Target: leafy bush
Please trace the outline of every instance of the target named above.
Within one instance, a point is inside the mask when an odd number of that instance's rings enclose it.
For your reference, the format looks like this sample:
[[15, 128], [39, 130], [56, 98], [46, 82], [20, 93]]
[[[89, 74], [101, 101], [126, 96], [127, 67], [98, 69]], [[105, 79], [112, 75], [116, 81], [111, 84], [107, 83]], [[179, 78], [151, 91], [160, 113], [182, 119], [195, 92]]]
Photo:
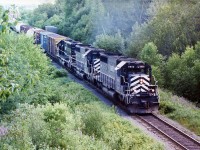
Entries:
[[176, 109], [176, 107], [171, 103], [167, 101], [163, 101], [160, 106], [159, 109], [160, 112], [164, 114], [168, 114], [173, 113]]
[[182, 100], [183, 98], [175, 96], [171, 93], [166, 91], [160, 90], [159, 89], [160, 97], [160, 113], [165, 115], [174, 120], [178, 122], [184, 126], [198, 135], [200, 135], [200, 110], [192, 106], [187, 103], [181, 102], [184, 100]]
[[151, 65], [152, 69], [152, 72], [155, 77], [156, 81], [158, 81], [159, 86], [162, 87], [164, 84], [163, 72], [164, 68], [164, 61], [163, 61], [164, 59], [162, 55], [158, 54], [158, 50], [156, 46], [153, 42], [152, 42], [145, 44], [145, 45], [141, 52], [140, 53], [140, 59], [142, 59], [142, 60], [150, 65]]
[[163, 73], [163, 68], [155, 66], [151, 66], [152, 68], [152, 75], [155, 76], [155, 80], [159, 83], [157, 83], [159, 87], [163, 87], [165, 82], [165, 81]]
[[[95, 105], [92, 105], [93, 107], [88, 110], [82, 115], [83, 122], [84, 124], [83, 133], [87, 134], [91, 136], [94, 136], [99, 138], [102, 137], [103, 133], [102, 127], [103, 129], [103, 123], [104, 125], [103, 120], [104, 120], [103, 117], [101, 110], [99, 110], [99, 108], [94, 106]], [[88, 108], [86, 105], [85, 108]]]
[[[161, 145], [157, 144], [152, 140], [148, 138], [137, 129], [130, 124], [123, 120], [118, 116], [114, 114], [107, 108], [106, 112], [101, 112], [105, 109], [100, 105], [95, 106], [88, 104], [83, 107], [77, 107], [76, 111], [72, 111], [66, 104], [57, 104], [53, 105], [49, 104], [43, 106], [39, 105], [36, 107], [32, 105], [24, 104], [26, 105], [20, 105], [19, 109], [15, 110], [11, 114], [4, 117], [4, 127], [8, 128], [8, 132], [4, 135], [1, 135], [0, 148], [3, 150], [8, 148], [14, 148], [23, 149], [24, 147], [27, 149], [45, 149], [49, 148], [72, 149], [133, 149], [131, 148], [140, 149], [160, 149], [163, 147]], [[95, 114], [99, 114], [96, 119], [92, 112]]]
[[1, 18], [0, 23], [0, 34], [2, 34], [6, 33], [10, 31], [10, 27], [13, 25], [9, 22], [9, 10], [3, 10], [1, 6], [0, 7], [0, 20]]
[[146, 44], [145, 45], [140, 54], [140, 58], [144, 61], [151, 65], [156, 66], [160, 66], [162, 63], [163, 59], [162, 55], [158, 54], [158, 50], [156, 45], [152, 42]]
[[176, 54], [169, 58], [168, 62], [166, 64], [165, 76], [166, 80], [166, 86], [174, 91], [179, 95], [181, 95], [193, 101], [199, 101], [200, 99], [199, 86], [200, 86], [199, 73], [199, 57], [198, 53], [200, 45], [199, 41], [195, 46], [196, 47], [187, 47], [184, 53], [180, 56], [179, 56]]
[[120, 33], [118, 33], [113, 36], [105, 34], [98, 35], [96, 38], [96, 40], [94, 44], [96, 46], [100, 48], [104, 49], [108, 51], [122, 53], [124, 50], [125, 49], [124, 40]]
[[67, 73], [66, 70], [62, 69], [63, 70], [56, 70], [53, 72], [53, 76], [54, 78], [67, 77]]

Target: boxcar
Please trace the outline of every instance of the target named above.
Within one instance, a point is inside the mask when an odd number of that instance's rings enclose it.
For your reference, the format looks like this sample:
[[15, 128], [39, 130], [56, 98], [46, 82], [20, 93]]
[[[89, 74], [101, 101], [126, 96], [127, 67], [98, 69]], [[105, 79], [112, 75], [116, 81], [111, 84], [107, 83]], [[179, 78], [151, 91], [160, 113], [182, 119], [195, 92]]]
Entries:
[[47, 53], [53, 57], [55, 57], [53, 58], [57, 57], [58, 53], [58, 49], [57, 44], [62, 40], [66, 39], [67, 37], [56, 34], [48, 34], [47, 36], [48, 38], [47, 43], [48, 41], [47, 48]]
[[27, 33], [28, 30], [32, 28], [34, 28], [28, 25], [21, 25], [20, 28], [20, 32], [23, 33]]
[[20, 27], [23, 25], [27, 25], [24, 23], [20, 22], [19, 21], [15, 27], [15, 31], [18, 33], [20, 33]]
[[46, 31], [42, 29], [37, 29], [39, 30], [34, 30], [34, 44], [41, 44], [41, 37], [40, 33], [42, 32], [46, 32]]
[[44, 31], [46, 32], [40, 32], [40, 37], [41, 41], [40, 45], [41, 43], [41, 48], [44, 49], [44, 52], [47, 52], [48, 48], [48, 46], [49, 40], [48, 35], [54, 34], [55, 33]]

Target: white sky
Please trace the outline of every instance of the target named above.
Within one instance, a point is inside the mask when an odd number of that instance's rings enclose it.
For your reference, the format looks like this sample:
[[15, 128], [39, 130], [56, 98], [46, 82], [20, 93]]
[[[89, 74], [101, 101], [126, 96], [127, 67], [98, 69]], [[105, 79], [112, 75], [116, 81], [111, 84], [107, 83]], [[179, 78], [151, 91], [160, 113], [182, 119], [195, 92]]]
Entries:
[[55, 0], [0, 0], [0, 5], [4, 6], [14, 4], [19, 6], [26, 5], [36, 5], [49, 2], [53, 2]]

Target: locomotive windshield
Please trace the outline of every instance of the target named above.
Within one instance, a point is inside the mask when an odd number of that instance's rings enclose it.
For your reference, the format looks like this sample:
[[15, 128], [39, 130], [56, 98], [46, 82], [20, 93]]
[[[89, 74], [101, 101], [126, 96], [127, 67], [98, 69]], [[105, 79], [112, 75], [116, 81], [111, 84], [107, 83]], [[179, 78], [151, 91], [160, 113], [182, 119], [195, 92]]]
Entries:
[[64, 50], [67, 54], [70, 54], [71, 48], [71, 46], [69, 44], [65, 43]]
[[144, 65], [128, 65], [127, 70], [127, 72], [135, 74], [147, 74], [148, 72], [148, 70], [146, 66]]
[[131, 73], [138, 74], [142, 74], [146, 73], [144, 68], [128, 68], [128, 72]]

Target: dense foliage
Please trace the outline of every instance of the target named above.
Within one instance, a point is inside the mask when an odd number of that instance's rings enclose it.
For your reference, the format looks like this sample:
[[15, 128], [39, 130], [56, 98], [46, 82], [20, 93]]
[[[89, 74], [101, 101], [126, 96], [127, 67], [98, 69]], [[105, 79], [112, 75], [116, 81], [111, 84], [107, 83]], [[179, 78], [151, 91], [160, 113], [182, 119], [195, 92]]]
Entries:
[[129, 123], [126, 121], [118, 117], [111, 111], [107, 108], [103, 107], [100, 103], [96, 102], [91, 102], [93, 103], [80, 105], [73, 109], [65, 104], [57, 104], [53, 105], [49, 104], [42, 106], [40, 105], [36, 107], [32, 105], [20, 105], [20, 107], [9, 115], [4, 117], [4, 122], [0, 128], [4, 128], [4, 135], [0, 135], [1, 140], [0, 143], [0, 149], [50, 149], [54, 148], [63, 149], [142, 149], [162, 149], [162, 147], [147, 137]]
[[[23, 12], [22, 19], [30, 19], [28, 21], [28, 23], [34, 26], [36, 26], [40, 28], [44, 28], [45, 26], [50, 24], [53, 25], [58, 25], [61, 21], [59, 16], [58, 16], [60, 12], [60, 8], [55, 5], [47, 3], [48, 4], [44, 4], [37, 6], [39, 7], [32, 11], [34, 12], [29, 14], [29, 18], [27, 18], [25, 14], [29, 13], [24, 10], [23, 9], [22, 14]], [[26, 21], [28, 20], [24, 20]]]
[[[186, 1], [182, 0], [169, 0], [167, 1], [160, 4], [162, 5], [155, 5], [159, 2], [153, 2], [148, 10], [151, 17], [147, 22], [141, 25], [136, 24], [133, 28], [133, 32], [130, 45], [130, 52], [133, 56], [137, 56], [138, 52], [142, 49], [147, 42], [154, 42], [158, 48], [159, 52], [165, 56], [169, 57], [173, 52], [180, 55], [183, 51], [184, 52], [187, 45], [193, 45], [200, 39], [199, 30], [199, 8], [199, 1], [197, 0]], [[155, 8], [156, 12], [152, 13]], [[162, 2], [164, 0], [158, 0]]]
[[[129, 55], [134, 57], [138, 57], [148, 62], [153, 65], [154, 69], [154, 74], [157, 78], [159, 82], [159, 85], [169, 89], [179, 95], [183, 96], [192, 100], [193, 101], [200, 101], [199, 80], [200, 74], [198, 70], [199, 52], [199, 46], [198, 41], [200, 40], [199, 27], [199, 9], [197, 9], [200, 4], [197, 0], [187, 1], [180, 0], [172, 1], [171, 0], [165, 1], [160, 0], [158, 1], [153, 1], [147, 11], [149, 16], [149, 20], [145, 23], [141, 25], [137, 24], [133, 25], [133, 31], [130, 44], [129, 45]], [[156, 47], [149, 46], [148, 48], [146, 44], [153, 43]], [[152, 49], [157, 49], [156, 53], [160, 53], [157, 55]], [[162, 53], [163, 56], [158, 55]]]
[[8, 13], [10, 12], [7, 10], [2, 10], [4, 9], [0, 6], [0, 40], [1, 38], [0, 43], [0, 82], [0, 103], [8, 97], [11, 93], [15, 91], [18, 86], [18, 85], [14, 79], [13, 80], [14, 75], [12, 71], [8, 69], [9, 63], [9, 57], [10, 53], [8, 50], [7, 51], [3, 45], [1, 45], [4, 41], [5, 39], [2, 38], [2, 36], [10, 31], [10, 28], [12, 24], [8, 22], [9, 20]]
[[159, 90], [160, 96], [160, 113], [165, 115], [170, 118], [178, 122], [182, 125], [187, 128], [194, 133], [199, 136], [200, 134], [200, 110], [191, 103], [187, 103], [189, 102], [185, 99], [184, 98], [173, 95], [172, 93], [167, 91]]
[[[114, 35], [121, 31], [123, 39], [127, 39], [129, 37], [132, 30], [132, 25], [136, 23], [136, 22], [143, 23], [147, 18], [146, 14], [145, 14], [147, 6], [149, 5], [149, 0], [138, 1], [126, 0], [126, 3], [122, 0], [118, 0], [114, 2], [110, 0], [105, 1], [99, 0], [73, 0], [75, 1], [69, 0], [56, 0], [55, 4], [53, 9], [51, 10], [52, 5], [48, 4], [44, 4], [40, 6], [32, 12], [29, 21], [30, 24], [35, 26], [42, 27], [48, 24], [54, 25], [59, 28], [59, 33], [70, 37], [76, 40], [87, 43], [94, 43], [96, 36], [103, 34], [111, 36], [116, 36]], [[54, 11], [54, 15], [46, 15]], [[114, 47], [111, 49], [115, 51]]]
[[96, 38], [96, 42], [93, 44], [97, 47], [108, 50], [109, 51], [119, 53], [123, 53], [125, 49], [125, 43], [123, 37], [122, 38], [121, 33], [118, 33], [113, 36], [110, 36], [106, 34], [102, 34], [97, 36]]
[[140, 53], [140, 57], [141, 59], [149, 64], [151, 64], [153, 74], [158, 82], [160, 87], [162, 87], [164, 83], [164, 79], [163, 74], [164, 68], [162, 67], [164, 64], [164, 59], [162, 55], [158, 53], [158, 51], [157, 46], [153, 43], [152, 42], [145, 44], [145, 45], [141, 52]]
[[9, 11], [7, 10], [3, 10], [3, 9], [0, 5], [0, 32], [1, 34], [9, 31], [9, 27], [12, 25], [7, 21], [9, 20], [9, 16], [8, 15]]
[[180, 56], [176, 54], [174, 54], [171, 56], [166, 64], [165, 71], [165, 80], [168, 81], [164, 84], [174, 91], [180, 95], [193, 99], [193, 101], [198, 100], [200, 99], [200, 51], [200, 42], [199, 42], [193, 47], [187, 47], [184, 53]]

